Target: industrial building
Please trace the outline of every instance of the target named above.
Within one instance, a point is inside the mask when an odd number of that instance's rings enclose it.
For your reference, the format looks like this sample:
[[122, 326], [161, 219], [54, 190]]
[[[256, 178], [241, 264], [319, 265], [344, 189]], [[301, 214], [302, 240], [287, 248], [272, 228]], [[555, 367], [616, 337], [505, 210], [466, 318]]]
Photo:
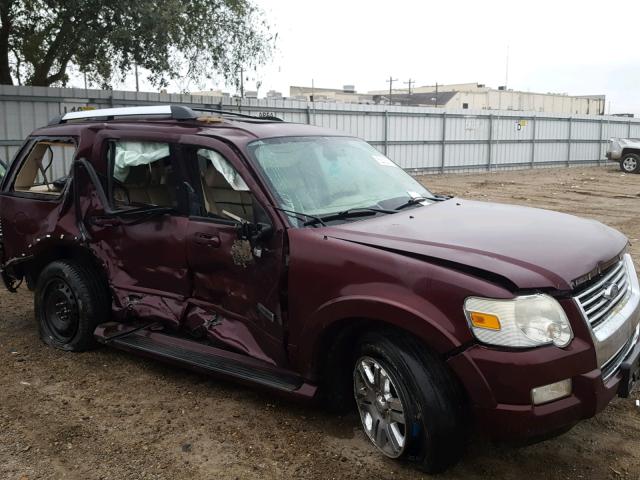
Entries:
[[477, 83], [463, 83], [414, 87], [410, 89], [393, 89], [391, 96], [388, 90], [370, 91], [366, 93], [357, 93], [353, 85], [347, 85], [342, 89], [290, 86], [290, 98], [311, 101], [331, 101], [347, 103], [405, 105], [477, 110], [498, 110], [531, 111], [548, 113], [604, 115], [605, 111], [605, 95], [572, 96], [565, 93], [543, 93], [519, 91], [500, 87], [496, 89]]

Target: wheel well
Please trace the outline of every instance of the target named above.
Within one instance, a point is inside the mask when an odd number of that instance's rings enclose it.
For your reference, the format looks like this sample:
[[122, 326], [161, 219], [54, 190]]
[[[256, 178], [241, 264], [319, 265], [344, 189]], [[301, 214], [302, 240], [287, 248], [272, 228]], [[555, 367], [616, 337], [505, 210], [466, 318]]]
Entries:
[[632, 153], [638, 155], [640, 155], [640, 149], [634, 148], [624, 148], [622, 152], [623, 157], [626, 154]]
[[352, 393], [352, 373], [350, 368], [345, 368], [345, 365], [350, 365], [353, 360], [358, 340], [364, 333], [375, 331], [382, 331], [411, 336], [410, 332], [384, 322], [365, 318], [348, 318], [335, 323], [328, 328], [323, 335], [316, 350], [314, 365], [314, 375], [318, 378], [321, 392], [325, 404], [332, 410], [340, 412], [348, 411], [355, 406]]
[[47, 248], [36, 255], [32, 260], [25, 264], [22, 273], [26, 279], [27, 285], [30, 290], [34, 289], [40, 274], [45, 267], [51, 262], [64, 259], [77, 261], [86, 266], [91, 266], [96, 273], [101, 277], [105, 285], [108, 285], [107, 281], [107, 277], [103, 267], [95, 256], [87, 249], [79, 246], [61, 245], [55, 245]]

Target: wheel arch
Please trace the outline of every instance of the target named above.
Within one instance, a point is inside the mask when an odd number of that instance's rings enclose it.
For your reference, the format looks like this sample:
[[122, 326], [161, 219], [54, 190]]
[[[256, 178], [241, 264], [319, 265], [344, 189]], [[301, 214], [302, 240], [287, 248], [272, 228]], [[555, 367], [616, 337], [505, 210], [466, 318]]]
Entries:
[[427, 348], [441, 356], [461, 346], [461, 342], [436, 321], [401, 304], [376, 298], [351, 298], [333, 302], [320, 309], [315, 316], [323, 320], [308, 322], [312, 325], [307, 338], [315, 339], [310, 347], [301, 349], [301, 365], [307, 365], [309, 369], [308, 374], [311, 378], [323, 378], [328, 369], [332, 370], [332, 365], [339, 365], [354, 345], [360, 335], [371, 330], [389, 330], [415, 337]]
[[633, 154], [640, 155], [640, 148], [629, 147], [626, 147], [622, 149], [622, 154], [621, 161], [623, 157], [628, 154]]
[[31, 259], [20, 266], [22, 274], [26, 280], [28, 288], [32, 290], [34, 289], [40, 274], [45, 267], [52, 262], [58, 260], [74, 260], [92, 268], [101, 278], [106, 287], [108, 286], [107, 273], [103, 264], [90, 248], [77, 243], [64, 241], [56, 241], [52, 240], [48, 241], [43, 240], [35, 246], [31, 254]]

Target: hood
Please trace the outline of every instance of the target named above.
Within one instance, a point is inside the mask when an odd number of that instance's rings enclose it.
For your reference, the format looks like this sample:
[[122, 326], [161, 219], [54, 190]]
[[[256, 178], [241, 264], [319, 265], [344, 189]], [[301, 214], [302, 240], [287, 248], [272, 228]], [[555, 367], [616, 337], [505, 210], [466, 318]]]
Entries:
[[552, 211], [518, 206], [466, 200], [455, 198], [449, 200], [407, 210], [399, 213], [327, 228], [327, 235], [335, 238], [402, 253], [421, 256], [488, 272], [506, 278], [519, 289], [546, 288], [572, 290], [572, 281], [590, 272], [619, 254], [627, 244], [627, 238], [617, 231], [598, 222]]

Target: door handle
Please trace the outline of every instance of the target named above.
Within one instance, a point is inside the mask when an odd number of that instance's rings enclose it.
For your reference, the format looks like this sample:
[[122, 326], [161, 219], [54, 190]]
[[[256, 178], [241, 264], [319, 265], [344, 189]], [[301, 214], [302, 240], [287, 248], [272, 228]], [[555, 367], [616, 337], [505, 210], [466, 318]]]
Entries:
[[204, 233], [202, 232], [198, 232], [194, 234], [195, 238], [195, 243], [202, 246], [213, 247], [215, 248], [220, 246], [221, 242], [218, 235]]

